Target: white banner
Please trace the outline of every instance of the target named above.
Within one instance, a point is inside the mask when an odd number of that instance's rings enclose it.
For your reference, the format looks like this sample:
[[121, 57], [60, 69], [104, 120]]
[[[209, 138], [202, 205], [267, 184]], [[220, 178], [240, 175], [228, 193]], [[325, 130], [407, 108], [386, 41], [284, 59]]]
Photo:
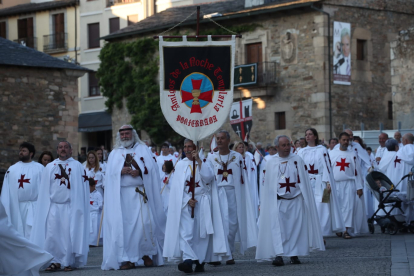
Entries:
[[333, 76], [334, 84], [351, 85], [351, 24], [342, 22], [334, 22], [333, 43]]
[[244, 141], [247, 136], [247, 139], [250, 135], [253, 123], [252, 116], [252, 107], [253, 103], [252, 99], [249, 99], [233, 103], [230, 113], [230, 123], [233, 129], [238, 136]]
[[168, 123], [177, 133], [196, 142], [210, 135], [220, 128], [227, 119], [233, 100], [234, 59], [235, 55], [235, 35], [228, 41], [212, 41], [210, 36], [208, 41], [198, 42], [188, 42], [185, 35], [182, 42], [166, 42], [159, 36], [160, 70], [160, 102], [162, 111]]

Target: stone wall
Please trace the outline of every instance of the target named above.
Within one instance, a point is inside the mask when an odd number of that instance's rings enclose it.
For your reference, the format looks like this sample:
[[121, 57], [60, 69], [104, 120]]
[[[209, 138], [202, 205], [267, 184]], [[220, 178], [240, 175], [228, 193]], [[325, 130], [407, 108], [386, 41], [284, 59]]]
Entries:
[[78, 83], [77, 79], [85, 72], [70, 70], [58, 70], [22, 67], [0, 66], [0, 97], [1, 101], [0, 110], [0, 173], [18, 161], [18, 150], [21, 143], [25, 141], [35, 144], [36, 154], [34, 158], [36, 162], [42, 151], [49, 150], [56, 156], [56, 148], [58, 141], [68, 140], [74, 149], [73, 156], [77, 158], [78, 138]]
[[[333, 136], [337, 136], [342, 130], [344, 124], [358, 131], [362, 122], [367, 130], [379, 128], [379, 123], [383, 123], [385, 128], [393, 129], [393, 120], [388, 118], [388, 103], [392, 101], [391, 87], [390, 42], [395, 40], [398, 31], [414, 24], [414, 8], [406, 6], [414, 1], [369, 0], [365, 1], [349, 0], [325, 0], [321, 8], [330, 14], [330, 23], [327, 16], [318, 11], [308, 8], [275, 12], [258, 16], [246, 16], [241, 19], [220, 21], [225, 27], [255, 23], [261, 25], [255, 31], [242, 33], [242, 38], [236, 40], [236, 64], [246, 64], [246, 45], [261, 42], [263, 62], [275, 63], [276, 69], [275, 83], [259, 86], [247, 86], [234, 90], [234, 100], [239, 101], [241, 92], [243, 98], [253, 98], [253, 126], [251, 138], [254, 142], [260, 141], [265, 145], [272, 142], [277, 135], [283, 134], [290, 135], [294, 140], [303, 137], [306, 129], [312, 127], [318, 130], [320, 139], [330, 139], [329, 98], [329, 66], [332, 62], [328, 49], [328, 42], [332, 52], [332, 30], [334, 21], [349, 22], [352, 29], [351, 40], [352, 73], [350, 86], [331, 84], [332, 98], [332, 124]], [[284, 37], [288, 32], [294, 37], [296, 56], [286, 61], [283, 56]], [[366, 40], [365, 60], [356, 60], [356, 39]], [[286, 129], [275, 130], [275, 112], [286, 112]], [[233, 141], [238, 139], [228, 121], [222, 127], [230, 132]], [[175, 32], [194, 34], [195, 30], [186, 26], [185, 28], [177, 28]], [[210, 136], [203, 141], [204, 148], [209, 145]], [[204, 24], [200, 27], [205, 30], [214, 26], [209, 24]], [[331, 27], [331, 35], [328, 34], [328, 23]]]
[[398, 122], [401, 122], [401, 129], [414, 129], [414, 101], [413, 103], [414, 96], [414, 26], [408, 29], [400, 31], [397, 39], [391, 43], [391, 74], [392, 76], [391, 81], [392, 85], [393, 105], [394, 125], [394, 129], [398, 129]]
[[[395, 40], [398, 31], [414, 24], [414, 16], [408, 12], [414, 13], [413, 6], [407, 7], [408, 3], [414, 4], [412, 0], [408, 1], [353, 1], [328, 0], [324, 2], [324, 10], [331, 14], [331, 24], [335, 21], [351, 23], [351, 53], [352, 61], [351, 86], [337, 85], [332, 84], [332, 104], [334, 128], [337, 135], [342, 129], [343, 123], [352, 129], [360, 130], [360, 124], [364, 123], [366, 130], [379, 129], [379, 123], [383, 123], [385, 129], [392, 129], [394, 121], [388, 117], [388, 103], [393, 101], [391, 90], [390, 42]], [[366, 40], [365, 60], [356, 60], [356, 45], [357, 39]]]

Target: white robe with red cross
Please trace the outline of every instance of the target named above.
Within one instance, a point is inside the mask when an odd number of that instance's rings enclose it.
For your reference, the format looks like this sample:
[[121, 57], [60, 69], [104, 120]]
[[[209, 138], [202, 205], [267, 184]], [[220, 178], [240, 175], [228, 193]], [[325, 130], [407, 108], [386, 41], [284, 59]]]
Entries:
[[[99, 191], [95, 189], [90, 195], [89, 200], [90, 198], [89, 204], [90, 202], [89, 208], [90, 206], [90, 224], [89, 245], [95, 246], [99, 245], [100, 241], [98, 243], [98, 237], [101, 219], [102, 210], [103, 206], [103, 198]], [[101, 230], [99, 241], [100, 240], [102, 239], [102, 228]]]
[[288, 157], [283, 158], [279, 156], [272, 157], [266, 163], [266, 173], [261, 202], [261, 212], [259, 220], [259, 229], [258, 242], [255, 258], [259, 261], [271, 261], [277, 256], [300, 256], [307, 255], [314, 250], [325, 250], [319, 219], [312, 190], [303, 160], [296, 153], [291, 153]]
[[38, 195], [38, 191], [44, 167], [44, 166], [36, 162], [25, 163], [20, 161], [9, 168], [6, 173], [3, 184], [1, 196], [1, 200], [11, 223], [19, 233], [23, 235], [25, 238], [30, 239], [30, 236], [34, 220], [34, 216], [36, 212], [36, 206]]
[[341, 207], [345, 227], [352, 228], [347, 232], [350, 234], [359, 234], [368, 232], [368, 226], [366, 218], [365, 203], [363, 196], [359, 197], [357, 194], [357, 190], [363, 189], [362, 183], [359, 177], [361, 173], [360, 167], [358, 164], [357, 157], [353, 151], [349, 150], [343, 151], [338, 148], [336, 148], [330, 152], [331, 163], [332, 161], [333, 174], [336, 184], [337, 193]]
[[[66, 160], [56, 159], [47, 165], [43, 173], [39, 191], [37, 206], [31, 237], [33, 242], [53, 255], [52, 263], [60, 263], [62, 267], [81, 267], [86, 265], [89, 250], [88, 243], [90, 221], [89, 220], [89, 184], [87, 176], [83, 166], [76, 159], [70, 158]], [[61, 173], [63, 169], [66, 173]], [[61, 165], [62, 169], [58, 166]]]

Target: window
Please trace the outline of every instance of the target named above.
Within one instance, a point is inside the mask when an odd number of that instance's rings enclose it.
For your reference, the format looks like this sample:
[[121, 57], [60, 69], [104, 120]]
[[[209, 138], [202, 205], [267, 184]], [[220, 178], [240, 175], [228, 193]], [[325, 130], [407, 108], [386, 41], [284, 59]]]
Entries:
[[391, 120], [393, 119], [393, 105], [392, 101], [388, 101], [388, 119]]
[[357, 39], [357, 60], [365, 60], [366, 41], [367, 40], [363, 40]]
[[33, 26], [33, 18], [26, 18], [24, 19], [19, 19], [18, 22], [18, 42], [28, 47], [34, 48], [34, 40], [33, 35], [34, 37]]
[[100, 46], [100, 42], [99, 23], [94, 23], [92, 24], [88, 24], [88, 48], [99, 48]]
[[109, 21], [109, 32], [110, 34], [115, 32], [119, 30], [120, 28], [120, 21], [119, 17], [115, 17], [117, 18], [110, 18]]
[[127, 18], [128, 22], [128, 26], [132, 25], [138, 22], [138, 15], [129, 15]]
[[275, 130], [287, 129], [286, 128], [286, 123], [285, 112], [275, 112]]
[[99, 82], [97, 78], [96, 77], [96, 73], [94, 72], [90, 72], [88, 73], [89, 89], [89, 96], [91, 97], [96, 96], [100, 96], [100, 91]]
[[58, 49], [65, 48], [65, 32], [64, 17], [64, 13], [60, 13], [58, 14], [54, 14], [52, 15], [53, 29], [53, 33], [52, 40], [54, 43], [55, 49]]
[[262, 55], [262, 43], [255, 43], [253, 44], [247, 44], [246, 47], [246, 63], [248, 64], [253, 63], [257, 63], [257, 76], [258, 80], [257, 80], [259, 83], [263, 81], [263, 70], [262, 66], [263, 62]]
[[0, 22], [0, 37], [4, 38], [8, 38], [6, 36], [6, 22]]

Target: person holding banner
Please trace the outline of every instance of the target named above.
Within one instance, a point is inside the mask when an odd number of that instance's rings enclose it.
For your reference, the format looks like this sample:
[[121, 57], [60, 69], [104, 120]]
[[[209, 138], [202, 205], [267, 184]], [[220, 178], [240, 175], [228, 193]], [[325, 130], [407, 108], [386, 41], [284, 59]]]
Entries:
[[[233, 254], [236, 235], [240, 238], [240, 252], [244, 255], [244, 251], [251, 247], [256, 246], [257, 240], [257, 229], [256, 220], [250, 195], [250, 189], [247, 183], [248, 177], [243, 168], [243, 158], [240, 154], [229, 149], [230, 139], [230, 135], [226, 130], [221, 130], [216, 134], [218, 151], [208, 156], [206, 163], [205, 163], [215, 176], [214, 181], [218, 188], [219, 201], [222, 219], [226, 222], [225, 227], [226, 234], [231, 251]], [[227, 265], [235, 264], [234, 259], [226, 261]], [[218, 261], [212, 264], [219, 264]]]
[[256, 260], [269, 261], [273, 260], [273, 265], [278, 266], [283, 266], [284, 262], [282, 256], [290, 257], [290, 264], [300, 264], [299, 256], [306, 256], [313, 250], [325, 250], [319, 219], [312, 190], [303, 160], [297, 155], [291, 152], [291, 142], [289, 136], [281, 135], [276, 137], [274, 143], [278, 151], [278, 155], [269, 159], [266, 163], [266, 174], [261, 201], [261, 212], [259, 222], [259, 233], [256, 254]]
[[[176, 261], [183, 260], [178, 266], [178, 270], [188, 273], [193, 272], [193, 264], [195, 264], [195, 272], [204, 272], [204, 266], [205, 262], [210, 262], [212, 258], [218, 260], [231, 258], [230, 249], [225, 234], [218, 201], [217, 187], [208, 184], [214, 179], [214, 175], [202, 161], [199, 157], [196, 147], [191, 140], [185, 138], [184, 145], [184, 150], [186, 158], [177, 163], [175, 170], [176, 174], [170, 185], [170, 201], [166, 227], [168, 230], [165, 237], [164, 250], [163, 256], [170, 261]], [[195, 172], [195, 177], [193, 178], [193, 162], [194, 158], [196, 163]], [[194, 218], [191, 217], [193, 207], [194, 209]], [[195, 193], [193, 201], [192, 196], [193, 191]], [[191, 185], [194, 178], [194, 186]]]
[[257, 183], [257, 175], [256, 170], [257, 168], [251, 157], [247, 154], [245, 145], [243, 141], [239, 141], [234, 144], [233, 149], [235, 151], [241, 154], [243, 158], [243, 169], [247, 175], [248, 176], [247, 183], [245, 183], [249, 185], [250, 191], [251, 201], [253, 205], [254, 212], [256, 219], [258, 218], [259, 214], [259, 199]]
[[132, 126], [126, 124], [120, 128], [116, 138], [116, 144], [108, 159], [105, 181], [104, 206], [103, 231], [103, 241], [104, 245], [103, 254], [102, 270], [118, 269], [125, 270], [135, 268], [142, 258], [145, 266], [162, 265], [163, 261], [162, 255], [164, 240], [165, 222], [166, 218], [160, 193], [160, 178], [157, 166], [149, 149], [139, 138]]
[[330, 236], [335, 234], [333, 233], [341, 233], [345, 230], [344, 223], [340, 206], [339, 199], [336, 193], [336, 187], [331, 164], [327, 150], [325, 147], [319, 144], [319, 139], [317, 131], [313, 128], [309, 128], [305, 132], [306, 141], [308, 145], [300, 150], [298, 154], [303, 160], [307, 169], [307, 172], [314, 196], [314, 198], [319, 217], [322, 233], [325, 236]]

